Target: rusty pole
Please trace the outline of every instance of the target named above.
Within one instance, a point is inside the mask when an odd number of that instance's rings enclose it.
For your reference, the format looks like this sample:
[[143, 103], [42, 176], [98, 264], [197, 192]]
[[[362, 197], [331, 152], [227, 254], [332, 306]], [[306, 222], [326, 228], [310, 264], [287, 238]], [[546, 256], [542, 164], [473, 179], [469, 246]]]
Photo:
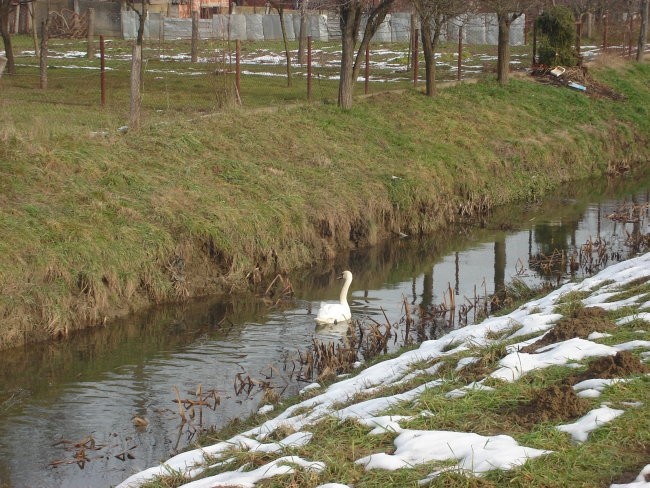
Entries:
[[365, 76], [364, 93], [367, 94], [369, 93], [369, 76], [370, 72], [369, 63], [369, 42], [366, 46], [365, 55]]
[[524, 45], [527, 45], [528, 43], [528, 38], [530, 26], [530, 21], [527, 16], [524, 22], [524, 32], [523, 30], [524, 38]]
[[105, 49], [104, 36], [100, 34], [100, 83], [101, 101], [101, 105], [103, 108], [106, 104], [106, 86], [105, 63]]
[[603, 16], [603, 53], [607, 52], [607, 47], [608, 38], [607, 40], [608, 30], [607, 14], [606, 12]]
[[460, 81], [462, 77], [462, 52], [463, 46], [462, 35], [463, 35], [462, 31], [463, 29], [462, 24], [459, 28], [458, 41], [458, 52], [457, 75], [457, 80]]
[[307, 36], [307, 96], [308, 100], [311, 100], [312, 94], [312, 36]]
[[633, 40], [633, 27], [634, 15], [630, 13], [629, 17], [628, 28], [628, 57], [632, 58]]
[[532, 57], [532, 61], [531, 65], [534, 67], [536, 65], [537, 49], [537, 18], [535, 18], [533, 22], [533, 42]]
[[578, 59], [578, 67], [582, 67], [581, 43], [582, 31], [582, 22], [581, 20], [576, 23], [576, 51]]
[[418, 29], [414, 29], [413, 44], [413, 83], [416, 87], [418, 80], [418, 66], [419, 68], [418, 59], [419, 56], [418, 51], [419, 44], [418, 37]]
[[241, 42], [238, 38], [236, 41], [236, 46], [235, 77], [235, 84], [238, 98], [241, 99], [240, 80], [240, 52]]

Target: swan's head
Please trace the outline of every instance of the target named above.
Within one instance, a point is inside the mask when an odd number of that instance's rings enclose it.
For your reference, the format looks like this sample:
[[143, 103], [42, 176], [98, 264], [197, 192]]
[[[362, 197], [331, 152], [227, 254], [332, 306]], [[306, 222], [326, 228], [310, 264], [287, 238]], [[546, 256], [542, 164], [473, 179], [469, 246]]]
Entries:
[[338, 278], [338, 279], [351, 280], [352, 280], [352, 274], [349, 270], [345, 270]]

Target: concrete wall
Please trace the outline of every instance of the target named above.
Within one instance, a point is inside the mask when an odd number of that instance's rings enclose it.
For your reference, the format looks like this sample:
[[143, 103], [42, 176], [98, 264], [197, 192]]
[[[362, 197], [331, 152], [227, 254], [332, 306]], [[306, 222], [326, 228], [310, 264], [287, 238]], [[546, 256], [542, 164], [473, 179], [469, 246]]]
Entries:
[[411, 13], [395, 13], [392, 14], [389, 22], [391, 34], [391, 42], [409, 42], [411, 31]]
[[[445, 30], [446, 39], [452, 42], [457, 42], [458, 38], [459, 29], [462, 25], [463, 31], [463, 40], [464, 44], [477, 45], [485, 44], [490, 45], [497, 45], [498, 39], [498, 26], [497, 19], [495, 14], [484, 14], [457, 17], [449, 21]], [[510, 45], [522, 45], [524, 41], [524, 31], [525, 17], [521, 16], [511, 24], [510, 35]]]
[[[245, 40], [278, 40], [282, 38], [279, 18], [277, 14], [234, 14], [230, 15], [216, 15], [211, 19], [201, 19], [199, 23], [199, 35], [202, 39]], [[137, 35], [138, 17], [134, 12], [120, 9], [120, 2], [89, 0], [78, 0], [80, 13], [84, 12], [91, 7], [95, 9], [95, 34], [132, 39]], [[462, 16], [452, 19], [443, 30], [441, 40], [457, 41], [459, 26], [463, 25], [463, 41], [468, 44], [484, 44], [497, 45], [498, 27], [495, 14]], [[150, 13], [145, 28], [145, 37], [149, 39], [191, 39], [191, 18], [168, 18], [162, 13]], [[373, 38], [373, 42], [409, 42], [411, 30], [411, 13], [397, 12], [388, 15]], [[308, 15], [308, 34], [316, 41], [329, 41], [328, 15], [312, 13]], [[45, 18], [48, 2], [51, 10], [73, 9], [73, 0], [36, 0], [36, 18], [39, 26], [41, 20]], [[524, 40], [524, 16], [511, 23], [510, 45], [522, 45]], [[296, 13], [284, 14], [288, 40], [294, 40], [299, 33], [300, 15]], [[330, 19], [329, 26], [338, 26], [338, 18]], [[362, 29], [365, 24], [365, 19], [362, 23]]]
[[[279, 15], [245, 14], [214, 15], [212, 19], [199, 19], [199, 35], [201, 39], [244, 40], [254, 40], [258, 41], [282, 39]], [[191, 19], [183, 18], [167, 18], [160, 16], [150, 15], [145, 26], [145, 37], [149, 39], [191, 39]], [[328, 41], [328, 34], [325, 15], [311, 14], [308, 17], [308, 33], [315, 41]], [[138, 16], [133, 12], [122, 11], [122, 31], [124, 39], [134, 39], [137, 33]], [[284, 14], [285, 26], [288, 39], [293, 41], [296, 37], [296, 28], [299, 29], [300, 18], [298, 14]]]
[[[201, 38], [266, 41], [282, 39], [279, 17], [277, 14], [234, 14], [232, 15], [216, 15], [210, 20], [201, 20], [199, 29]], [[441, 34], [441, 41], [457, 42], [459, 27], [463, 26], [463, 42], [467, 44], [484, 44], [497, 45], [498, 27], [495, 15], [486, 14], [460, 17], [451, 20]], [[409, 42], [411, 30], [411, 13], [394, 13], [388, 15], [373, 37], [373, 42], [387, 43], [392, 42]], [[191, 39], [191, 19], [174, 19], [164, 18], [162, 34], [153, 26], [148, 29], [147, 37], [170, 39]], [[308, 18], [308, 34], [316, 41], [329, 41], [327, 15], [310, 14]], [[525, 20], [522, 16], [511, 24], [510, 45], [522, 45], [524, 38], [523, 32]], [[300, 14], [284, 14], [288, 40], [294, 40], [299, 33]], [[134, 38], [137, 27], [137, 18], [133, 12], [125, 12], [123, 23], [124, 38]], [[361, 32], [365, 26], [366, 19], [362, 19]]]

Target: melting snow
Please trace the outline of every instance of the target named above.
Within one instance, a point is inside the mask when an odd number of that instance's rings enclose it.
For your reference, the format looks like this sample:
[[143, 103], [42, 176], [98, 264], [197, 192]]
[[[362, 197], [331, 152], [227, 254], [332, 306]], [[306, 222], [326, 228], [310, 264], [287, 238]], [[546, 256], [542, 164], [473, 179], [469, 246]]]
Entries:
[[311, 383], [300, 390], [299, 394], [302, 395], [314, 389], [317, 389], [321, 387], [321, 386], [319, 383], [315, 382], [313, 383]]
[[479, 359], [478, 357], [468, 356], [470, 357], [465, 357], [460, 359], [457, 364], [455, 370], [458, 371], [469, 365], [476, 363]]
[[273, 411], [274, 410], [274, 406], [272, 405], [264, 405], [258, 409], [258, 414], [263, 415]]
[[375, 469], [394, 470], [434, 461], [458, 460], [457, 469], [475, 474], [480, 474], [495, 469], [506, 469], [523, 464], [527, 459], [537, 457], [550, 452], [521, 446], [511, 437], [506, 435], [484, 436], [473, 433], [442, 431], [405, 430], [394, 441], [396, 448], [394, 454], [378, 453], [359, 459], [356, 463], [364, 465], [366, 470]]
[[468, 391], [472, 391], [472, 390], [476, 391], [480, 390], [485, 391], [493, 391], [494, 388], [484, 385], [483, 380], [479, 382], [473, 382], [459, 389], [452, 390], [445, 395], [448, 398], [458, 398], [462, 397], [466, 395]]
[[405, 420], [411, 420], [413, 416], [405, 416], [395, 415], [393, 416], [385, 416], [365, 418], [359, 420], [360, 424], [373, 428], [369, 433], [369, 435], [379, 435], [388, 432], [392, 432], [399, 433], [403, 430], [399, 424], [400, 421]]
[[590, 379], [578, 383], [573, 386], [573, 389], [577, 392], [577, 396], [585, 398], [591, 398], [598, 397], [607, 386], [621, 382], [626, 382], [629, 380], [623, 379]]
[[624, 325], [635, 320], [643, 320], [647, 322], [650, 322], [650, 313], [646, 312], [641, 312], [643, 313], [639, 313], [632, 315], [624, 317], [616, 321], [617, 326], [618, 325]]
[[295, 472], [294, 466], [298, 466], [304, 468], [309, 471], [318, 472], [323, 471], [326, 467], [324, 463], [320, 462], [311, 462], [296, 456], [285, 456], [268, 463], [254, 470], [245, 472], [239, 471], [232, 471], [221, 473], [217, 475], [205, 478], [183, 485], [186, 488], [205, 488], [228, 487], [236, 486], [242, 488], [251, 488], [259, 481], [276, 476], [291, 474]]
[[622, 410], [617, 410], [604, 406], [597, 409], [592, 410], [572, 424], [559, 425], [556, 429], [569, 433], [575, 442], [584, 442], [587, 440], [589, 433], [601, 426], [611, 421], [625, 412]]
[[588, 357], [615, 355], [617, 352], [617, 348], [596, 343], [578, 338], [575, 338], [541, 348], [534, 354], [516, 352], [508, 355], [499, 362], [502, 367], [489, 376], [506, 381], [514, 381], [518, 379], [524, 374], [532, 370], [544, 368], [554, 365], [563, 365], [571, 361], [579, 361]]
[[587, 338], [589, 340], [597, 340], [597, 339], [610, 337], [613, 335], [612, 334], [596, 332], [593, 332], [589, 334]]

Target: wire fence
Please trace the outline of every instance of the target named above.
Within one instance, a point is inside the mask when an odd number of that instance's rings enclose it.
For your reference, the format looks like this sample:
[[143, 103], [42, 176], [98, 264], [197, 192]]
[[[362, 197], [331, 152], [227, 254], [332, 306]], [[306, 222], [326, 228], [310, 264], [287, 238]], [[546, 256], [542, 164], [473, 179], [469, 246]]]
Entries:
[[[253, 108], [309, 100], [335, 101], [337, 97], [341, 52], [340, 39], [316, 40], [311, 36], [301, 44], [295, 37], [285, 45], [281, 40], [259, 40], [255, 41], [209, 38], [200, 38], [194, 63], [190, 38], [168, 39], [162, 37], [146, 40], [143, 56], [143, 103], [146, 111], [204, 111], [236, 104]], [[74, 39], [50, 39], [47, 59], [49, 86], [36, 96], [21, 89], [38, 87], [41, 75], [35, 46], [30, 49], [28, 37], [22, 37], [17, 55], [17, 74], [0, 79], [18, 100], [89, 106], [102, 105], [117, 108], [128, 108], [132, 41], [106, 38], [87, 40]], [[359, 74], [354, 94], [424, 86], [425, 62], [420, 42], [416, 42], [417, 31], [410, 24], [405, 39], [399, 42], [372, 42], [366, 53], [361, 53]], [[466, 19], [457, 19], [445, 28], [446, 35], [436, 55], [436, 80], [440, 82], [481, 77], [496, 71], [497, 49], [493, 44], [467, 42], [477, 37], [477, 25]], [[631, 22], [610, 22], [599, 24], [599, 43], [584, 42], [579, 51], [586, 61], [603, 53], [632, 57], [636, 55], [635, 31], [639, 28]], [[512, 47], [511, 70], [526, 69], [533, 64], [529, 21], [521, 25], [522, 45]]]

